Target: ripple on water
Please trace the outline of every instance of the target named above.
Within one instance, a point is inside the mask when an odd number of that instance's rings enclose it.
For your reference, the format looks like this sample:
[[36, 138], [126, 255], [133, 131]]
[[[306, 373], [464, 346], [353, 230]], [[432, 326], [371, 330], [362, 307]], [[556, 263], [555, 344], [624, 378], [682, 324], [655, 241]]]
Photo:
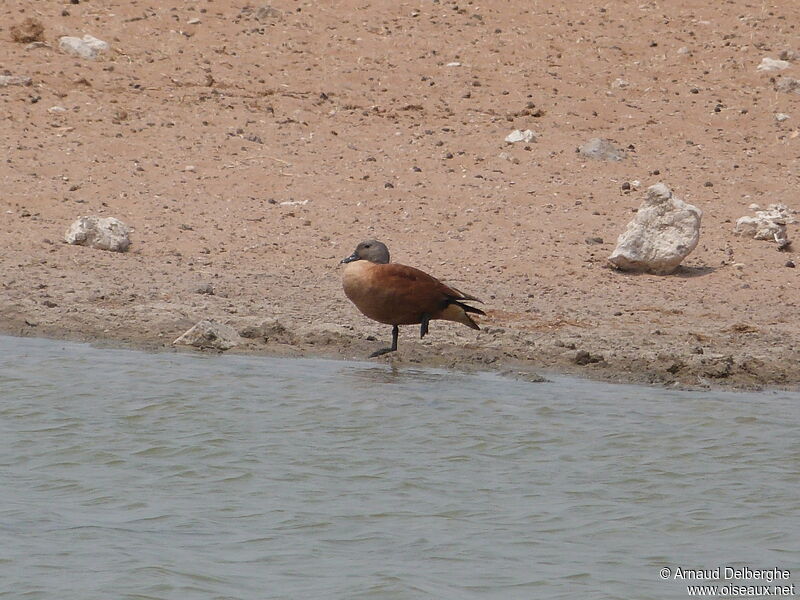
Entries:
[[563, 378], [537, 385], [496, 376], [326, 361], [141, 353], [38, 340], [0, 338], [0, 597], [241, 598], [662, 598], [682, 595], [677, 585], [657, 580], [662, 566], [705, 568], [736, 562], [759, 568], [796, 565], [800, 554], [797, 532], [800, 445], [795, 434], [800, 416], [798, 394], [693, 393], [600, 384]]

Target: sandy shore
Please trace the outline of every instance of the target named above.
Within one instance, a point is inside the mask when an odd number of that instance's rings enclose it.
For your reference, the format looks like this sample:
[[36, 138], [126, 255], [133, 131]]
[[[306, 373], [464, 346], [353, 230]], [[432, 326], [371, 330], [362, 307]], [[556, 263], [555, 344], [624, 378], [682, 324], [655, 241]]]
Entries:
[[[787, 0], [754, 8], [742, 0], [717, 5], [675, 0], [668, 8], [613, 0], [596, 5], [514, 1], [481, 7], [444, 1], [419, 5], [390, 2], [275, 3], [271, 12], [245, 2], [62, 2], [9, 0], [0, 7], [0, 54], [5, 74], [31, 77], [31, 84], [0, 88], [6, 159], [1, 162], [0, 329], [5, 333], [98, 341], [163, 349], [199, 319], [217, 319], [253, 336], [234, 351], [361, 359], [390, 340], [390, 329], [363, 318], [341, 293], [339, 261], [364, 237], [386, 241], [396, 262], [413, 265], [487, 301], [481, 332], [437, 321], [421, 343], [414, 327], [402, 328], [398, 356], [376, 359], [439, 366], [573, 372], [604, 379], [688, 386], [795, 387], [800, 383], [798, 301], [798, 252], [733, 235], [733, 224], [754, 204], [784, 203], [796, 210], [800, 170], [800, 95], [775, 91], [775, 76], [800, 77], [800, 58], [780, 73], [756, 71], [760, 61], [796, 46], [800, 4]], [[628, 275], [608, 268], [606, 260], [649, 185], [661, 181], [704, 212], [700, 244], [674, 276]], [[134, 228], [130, 252], [112, 253], [62, 243], [68, 225], [80, 215], [116, 216]], [[69, 56], [58, 49], [59, 36], [88, 34], [107, 41], [112, 48], [95, 61]], [[593, 161], [575, 151], [594, 136], [612, 140], [627, 156], [619, 162]], [[29, 16], [44, 25], [43, 46], [12, 41], [9, 29]], [[535, 130], [536, 142], [507, 145], [503, 139], [512, 129]]]

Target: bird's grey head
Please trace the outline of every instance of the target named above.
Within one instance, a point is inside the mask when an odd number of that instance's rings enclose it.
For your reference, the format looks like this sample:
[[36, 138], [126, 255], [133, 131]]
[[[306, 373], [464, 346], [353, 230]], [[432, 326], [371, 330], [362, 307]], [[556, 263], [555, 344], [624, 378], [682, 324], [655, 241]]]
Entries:
[[376, 240], [365, 240], [358, 244], [354, 252], [348, 257], [342, 260], [341, 263], [348, 263], [360, 260], [366, 260], [373, 263], [382, 264], [386, 264], [390, 262], [390, 255], [387, 246], [381, 242]]

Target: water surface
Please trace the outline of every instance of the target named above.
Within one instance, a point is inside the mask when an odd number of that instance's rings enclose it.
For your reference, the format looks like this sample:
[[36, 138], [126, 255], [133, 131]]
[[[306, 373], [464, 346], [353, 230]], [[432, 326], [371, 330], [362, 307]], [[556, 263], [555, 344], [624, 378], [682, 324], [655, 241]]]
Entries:
[[495, 375], [389, 367], [379, 364], [255, 357], [144, 353], [53, 341], [0, 337], [0, 598], [60, 599], [363, 598], [377, 599], [686, 598], [680, 582], [659, 580], [661, 567], [711, 568], [732, 563], [758, 568], [800, 567], [800, 440], [800, 395], [789, 393], [684, 392], [559, 378], [550, 383], [524, 383]]

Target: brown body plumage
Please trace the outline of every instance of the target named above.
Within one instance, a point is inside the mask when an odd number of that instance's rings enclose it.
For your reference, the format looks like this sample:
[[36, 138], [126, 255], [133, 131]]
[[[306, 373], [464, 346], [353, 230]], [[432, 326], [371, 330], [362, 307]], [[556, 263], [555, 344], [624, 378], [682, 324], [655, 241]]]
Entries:
[[391, 348], [378, 351], [374, 355], [397, 350], [397, 329], [398, 325], [421, 324], [421, 338], [427, 333], [429, 321], [438, 319], [458, 322], [474, 329], [480, 328], [468, 313], [486, 314], [481, 310], [464, 303], [468, 301], [482, 302], [478, 299], [446, 285], [437, 279], [414, 267], [389, 263], [389, 253], [385, 245], [375, 240], [367, 240], [359, 245], [351, 256], [341, 262], [347, 263], [343, 276], [343, 287], [346, 295], [364, 315], [378, 322], [393, 325], [393, 343]]

